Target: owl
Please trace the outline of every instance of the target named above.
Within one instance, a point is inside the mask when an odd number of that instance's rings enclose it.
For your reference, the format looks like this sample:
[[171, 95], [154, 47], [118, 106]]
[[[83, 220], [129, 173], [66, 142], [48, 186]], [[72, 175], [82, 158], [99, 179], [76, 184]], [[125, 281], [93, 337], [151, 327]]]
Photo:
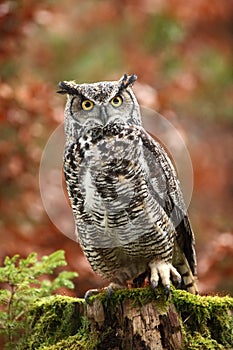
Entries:
[[[143, 127], [138, 102], [131, 88], [137, 79], [136, 75], [124, 75], [120, 80], [99, 82], [90, 84], [78, 84], [74, 81], [64, 81], [59, 83], [59, 93], [68, 95], [65, 110], [65, 134], [66, 138], [63, 163], [67, 189], [75, 221], [77, 238], [93, 270], [109, 281], [108, 291], [120, 288], [125, 288], [133, 281], [141, 281], [147, 276], [154, 291], [160, 282], [168, 295], [171, 282], [192, 293], [198, 292], [195, 281], [196, 271], [196, 261], [194, 235], [191, 228], [177, 175], [173, 165], [164, 148], [148, 134]], [[92, 290], [86, 293], [89, 296], [96, 291]]]

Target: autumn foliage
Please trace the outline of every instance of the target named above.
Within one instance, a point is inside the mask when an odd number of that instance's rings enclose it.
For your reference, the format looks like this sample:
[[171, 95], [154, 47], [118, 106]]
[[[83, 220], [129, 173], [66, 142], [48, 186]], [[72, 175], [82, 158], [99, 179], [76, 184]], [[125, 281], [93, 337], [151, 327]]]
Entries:
[[114, 79], [118, 79], [124, 72], [138, 74], [138, 82], [135, 86], [135, 91], [141, 103], [158, 111], [178, 128], [186, 142], [193, 163], [194, 179], [194, 189], [189, 212], [196, 237], [199, 268], [200, 292], [205, 293], [212, 292], [233, 293], [233, 267], [231, 262], [233, 253], [232, 216], [232, 152], [233, 146], [232, 131], [233, 111], [232, 60], [232, 29], [233, 11], [232, 2], [227, 0], [217, 1], [200, 0], [191, 2], [174, 0], [98, 1], [35, 1], [17, 0], [0, 2], [0, 117], [1, 129], [0, 148], [1, 166], [0, 170], [1, 192], [1, 227], [0, 262], [7, 256], [18, 253], [25, 256], [34, 251], [40, 256], [64, 248], [71, 269], [79, 272], [76, 288], [76, 295], [82, 296], [86, 289], [102, 286], [104, 282], [92, 272], [78, 244], [61, 234], [48, 217], [41, 201], [38, 177], [41, 156], [50, 134], [63, 120], [64, 99], [56, 94], [58, 80], [75, 79], [79, 82]]

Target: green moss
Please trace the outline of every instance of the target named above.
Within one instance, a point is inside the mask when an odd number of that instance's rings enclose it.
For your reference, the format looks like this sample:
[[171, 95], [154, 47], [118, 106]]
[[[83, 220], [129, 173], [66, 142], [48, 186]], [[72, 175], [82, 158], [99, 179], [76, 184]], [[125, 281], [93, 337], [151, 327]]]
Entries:
[[93, 303], [95, 299], [99, 299], [103, 305], [114, 308], [118, 303], [122, 303], [125, 300], [130, 300], [133, 306], [141, 306], [151, 302], [156, 302], [157, 307], [163, 310], [167, 309], [169, 303], [164, 293], [164, 288], [157, 288], [156, 295], [150, 288], [146, 287], [144, 288], [139, 288], [125, 289], [117, 290], [112, 293], [110, 299], [106, 291], [98, 294], [94, 296], [90, 297], [90, 303]]
[[[184, 340], [184, 349], [189, 350], [222, 349], [231, 349], [233, 346], [232, 328], [233, 330], [232, 317], [230, 311], [233, 307], [233, 298], [227, 296], [223, 297], [199, 296], [193, 295], [184, 291], [172, 289], [171, 296], [168, 301], [163, 289], [158, 288], [155, 295], [150, 288], [138, 288], [114, 291], [110, 299], [105, 291], [99, 294], [90, 298], [90, 302], [99, 299], [107, 310], [115, 310], [115, 306], [129, 300], [133, 306], [140, 306], [151, 302], [156, 303], [156, 307], [165, 312], [172, 301], [180, 314], [182, 331]], [[92, 334], [87, 320], [85, 317], [85, 303], [83, 299], [79, 299], [59, 296], [44, 298], [36, 303], [31, 311], [31, 322], [32, 334], [25, 347], [19, 349], [56, 350], [75, 350], [79, 349], [84, 350], [88, 349], [90, 350], [98, 348], [98, 341], [104, 339], [103, 334]], [[111, 333], [114, 329], [107, 329], [105, 331]]]
[[61, 340], [78, 333], [83, 326], [84, 300], [75, 298], [58, 296], [55, 296], [47, 298], [43, 298], [39, 301], [35, 303], [31, 311], [30, 320], [31, 318], [31, 327], [33, 331], [29, 339], [27, 339], [27, 349], [39, 349], [41, 345], [46, 346], [54, 344]]
[[188, 341], [187, 341], [185, 349], [188, 350], [222, 350], [226, 349], [226, 348], [219, 344], [217, 341], [207, 337], [207, 338], [198, 333], [197, 333], [192, 337], [188, 337]]
[[37, 349], [40, 350], [92, 350], [96, 349], [97, 343], [97, 339], [94, 338], [94, 335], [82, 335], [78, 333], [77, 335], [67, 337], [67, 338], [60, 341], [55, 345], [47, 346], [43, 346]]
[[215, 296], [203, 296], [195, 295], [179, 290], [173, 290], [172, 294], [172, 298], [176, 308], [180, 312], [183, 324], [183, 332], [185, 337], [187, 349], [225, 349], [225, 347], [233, 347], [233, 321], [231, 312], [229, 311], [233, 309], [233, 298], [227, 296], [223, 297]]

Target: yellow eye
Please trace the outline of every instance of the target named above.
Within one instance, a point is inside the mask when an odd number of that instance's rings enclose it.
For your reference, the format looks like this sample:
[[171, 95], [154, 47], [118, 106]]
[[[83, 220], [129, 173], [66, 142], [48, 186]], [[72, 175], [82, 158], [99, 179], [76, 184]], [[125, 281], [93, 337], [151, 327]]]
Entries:
[[91, 100], [85, 99], [87, 100], [83, 100], [81, 104], [82, 109], [86, 111], [90, 111], [92, 108], [93, 110], [94, 104]]
[[122, 97], [118, 95], [119, 96], [115, 96], [111, 101], [112, 106], [118, 108], [116, 107], [122, 106], [120, 105], [124, 102], [123, 101]]

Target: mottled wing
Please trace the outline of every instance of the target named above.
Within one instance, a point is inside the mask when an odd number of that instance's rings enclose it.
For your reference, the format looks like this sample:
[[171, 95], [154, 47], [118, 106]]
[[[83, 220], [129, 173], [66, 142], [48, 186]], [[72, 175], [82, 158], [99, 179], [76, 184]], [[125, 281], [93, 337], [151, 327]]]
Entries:
[[[169, 157], [161, 145], [157, 142], [143, 129], [141, 129], [141, 137], [144, 148], [144, 155], [149, 169], [150, 181], [155, 196], [171, 219], [176, 229], [177, 236], [176, 237], [176, 241], [177, 249], [175, 249], [174, 254], [180, 254], [182, 251], [187, 260], [193, 275], [196, 275], [196, 264], [195, 241], [193, 232], [191, 228], [179, 182], [175, 169]], [[175, 257], [175, 260], [179, 261], [180, 257]]]

